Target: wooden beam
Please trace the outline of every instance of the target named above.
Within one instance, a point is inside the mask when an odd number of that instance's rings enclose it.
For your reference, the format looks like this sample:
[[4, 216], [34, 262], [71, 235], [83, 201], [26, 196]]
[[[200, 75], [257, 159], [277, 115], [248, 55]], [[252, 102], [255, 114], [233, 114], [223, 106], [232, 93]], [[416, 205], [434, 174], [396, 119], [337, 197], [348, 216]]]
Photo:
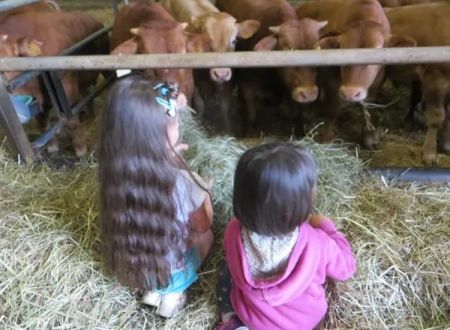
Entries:
[[450, 47], [419, 47], [415, 48], [350, 49], [285, 51], [210, 53], [166, 54], [131, 55], [101, 55], [79, 56], [33, 57], [6, 57], [0, 58], [0, 71], [49, 70], [105, 70], [159, 68], [200, 68], [223, 67], [275, 67], [298, 66], [331, 66], [373, 64], [391, 64], [450, 63]]
[[35, 154], [33, 151], [27, 136], [18, 117], [10, 96], [5, 86], [5, 82], [1, 74], [0, 77], [0, 125], [4, 130], [9, 141], [14, 150], [19, 154], [24, 162], [31, 162], [35, 160]]

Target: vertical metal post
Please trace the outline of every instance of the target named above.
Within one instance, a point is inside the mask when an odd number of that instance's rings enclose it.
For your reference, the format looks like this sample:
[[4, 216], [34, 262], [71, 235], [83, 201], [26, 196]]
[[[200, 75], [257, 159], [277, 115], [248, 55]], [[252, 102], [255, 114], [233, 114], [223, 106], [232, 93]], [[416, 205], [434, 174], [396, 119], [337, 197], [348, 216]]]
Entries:
[[32, 149], [31, 145], [19, 119], [12, 102], [11, 97], [6, 88], [6, 82], [2, 74], [0, 76], [0, 124], [6, 134], [9, 141], [15, 152], [17, 152], [25, 162], [31, 162], [35, 160], [36, 156]]
[[[53, 72], [49, 71], [50, 72], [47, 72], [49, 78], [52, 86], [52, 88], [47, 90], [49, 94], [54, 94], [59, 103], [59, 109], [64, 115], [69, 116], [71, 115], [71, 109], [61, 80], [57, 72]], [[48, 85], [47, 88], [49, 87]]]
[[61, 106], [58, 100], [57, 95], [54, 91], [53, 87], [52, 80], [49, 73], [47, 72], [46, 72], [40, 75], [43, 83], [45, 87], [45, 90], [53, 107], [56, 112], [57, 110], [58, 116], [65, 110], [61, 107]]

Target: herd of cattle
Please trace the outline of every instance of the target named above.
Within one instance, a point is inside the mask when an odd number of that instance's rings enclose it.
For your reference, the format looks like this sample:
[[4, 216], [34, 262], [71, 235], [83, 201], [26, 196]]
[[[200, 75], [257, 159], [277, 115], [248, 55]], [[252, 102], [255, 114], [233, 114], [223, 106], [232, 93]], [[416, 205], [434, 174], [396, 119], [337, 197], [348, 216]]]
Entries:
[[[163, 0], [158, 2], [147, 0], [133, 2], [121, 8], [116, 14], [110, 37], [99, 40], [84, 50], [82, 54], [134, 54], [279, 50], [306, 49], [403, 47], [450, 45], [450, 3], [421, 0], [321, 0], [301, 2], [295, 9], [287, 0], [216, 0], [214, 5], [208, 0]], [[343, 102], [362, 102], [368, 99], [376, 99], [378, 91], [386, 79], [416, 87], [412, 95], [411, 110], [420, 102], [424, 108], [427, 131], [423, 147], [423, 161], [428, 165], [435, 162], [438, 149], [450, 154], [450, 109], [447, 105], [450, 92], [450, 63], [401, 66], [357, 65], [340, 67], [294, 67], [247, 69], [213, 68], [209, 70], [173, 69], [148, 69], [144, 72], [152, 79], [178, 83], [188, 102], [201, 114], [205, 109], [205, 98], [211, 97], [211, 87], [219, 101], [221, 117], [226, 130], [230, 129], [229, 111], [233, 88], [237, 85], [239, 98], [242, 102], [242, 123], [247, 130], [265, 119], [258, 102], [266, 103], [268, 95], [276, 95], [275, 99], [287, 102], [295, 120], [295, 129], [298, 134], [304, 133], [302, 113], [305, 104], [317, 102], [324, 115], [324, 123], [319, 130], [322, 142], [330, 142], [335, 137], [335, 124]], [[0, 56], [46, 56], [55, 55], [101, 28], [102, 24], [83, 12], [63, 12], [54, 1], [45, 0], [0, 14]], [[75, 104], [88, 86], [96, 81], [97, 72], [59, 72], [70, 105]], [[77, 116], [72, 116], [67, 120], [77, 156], [86, 153], [86, 145]], [[39, 81], [34, 79], [13, 93], [34, 95], [46, 110], [51, 106]], [[374, 148], [379, 142], [378, 130], [374, 127], [366, 110], [362, 125], [363, 145]], [[39, 119], [43, 127], [47, 123], [45, 111]], [[20, 73], [8, 72], [5, 77], [12, 79]], [[56, 148], [55, 141], [51, 147]]]

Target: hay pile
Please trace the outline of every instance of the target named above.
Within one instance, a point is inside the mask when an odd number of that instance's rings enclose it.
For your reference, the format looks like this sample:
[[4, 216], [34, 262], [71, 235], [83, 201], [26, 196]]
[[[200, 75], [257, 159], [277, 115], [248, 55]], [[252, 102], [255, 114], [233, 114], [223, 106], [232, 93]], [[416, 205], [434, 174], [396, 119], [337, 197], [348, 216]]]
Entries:
[[[191, 147], [186, 157], [194, 169], [215, 179], [213, 194], [217, 220], [215, 224], [217, 243], [210, 260], [202, 269], [201, 281], [193, 287], [190, 303], [179, 317], [166, 321], [156, 316], [151, 308], [141, 306], [131, 294], [103, 272], [100, 256], [97, 227], [96, 184], [96, 162], [88, 159], [72, 170], [52, 170], [45, 166], [28, 167], [14, 165], [0, 147], [0, 328], [47, 328], [74, 329], [113, 328], [204, 329], [211, 328], [216, 320], [215, 293], [215, 265], [221, 257], [220, 234], [230, 214], [230, 196], [234, 163], [245, 147], [231, 138], [208, 138], [188, 116], [183, 134]], [[362, 329], [393, 328], [431, 328], [442, 329], [450, 325], [450, 276], [449, 272], [450, 258], [449, 234], [450, 188], [387, 187], [371, 181], [363, 175], [361, 162], [340, 146], [321, 146], [307, 140], [300, 143], [310, 148], [318, 160], [320, 168], [320, 197], [319, 210], [335, 218], [337, 223], [349, 236], [359, 261], [358, 275], [348, 283], [338, 284], [330, 298], [331, 306], [326, 328], [357, 328]]]
[[332, 298], [338, 305], [331, 312], [329, 323], [332, 328], [385, 329], [447, 329], [450, 325], [450, 242], [449, 238], [450, 210], [450, 187], [390, 187], [369, 179], [360, 184], [354, 201], [344, 215], [336, 218], [352, 243], [353, 248], [358, 260], [358, 274], [354, 279], [337, 287], [338, 298]]

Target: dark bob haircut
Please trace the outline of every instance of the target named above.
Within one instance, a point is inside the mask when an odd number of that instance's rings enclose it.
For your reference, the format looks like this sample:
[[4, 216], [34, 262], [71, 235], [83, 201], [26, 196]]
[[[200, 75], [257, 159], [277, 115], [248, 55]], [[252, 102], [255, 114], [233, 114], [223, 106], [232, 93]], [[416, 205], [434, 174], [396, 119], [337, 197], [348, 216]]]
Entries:
[[286, 234], [292, 231], [298, 226], [307, 220], [313, 209], [314, 193], [317, 181], [317, 165], [311, 154], [305, 148], [288, 143], [268, 143], [251, 148], [242, 155], [238, 163], [234, 180], [233, 202], [234, 214], [243, 227], [258, 234], [269, 236]]

